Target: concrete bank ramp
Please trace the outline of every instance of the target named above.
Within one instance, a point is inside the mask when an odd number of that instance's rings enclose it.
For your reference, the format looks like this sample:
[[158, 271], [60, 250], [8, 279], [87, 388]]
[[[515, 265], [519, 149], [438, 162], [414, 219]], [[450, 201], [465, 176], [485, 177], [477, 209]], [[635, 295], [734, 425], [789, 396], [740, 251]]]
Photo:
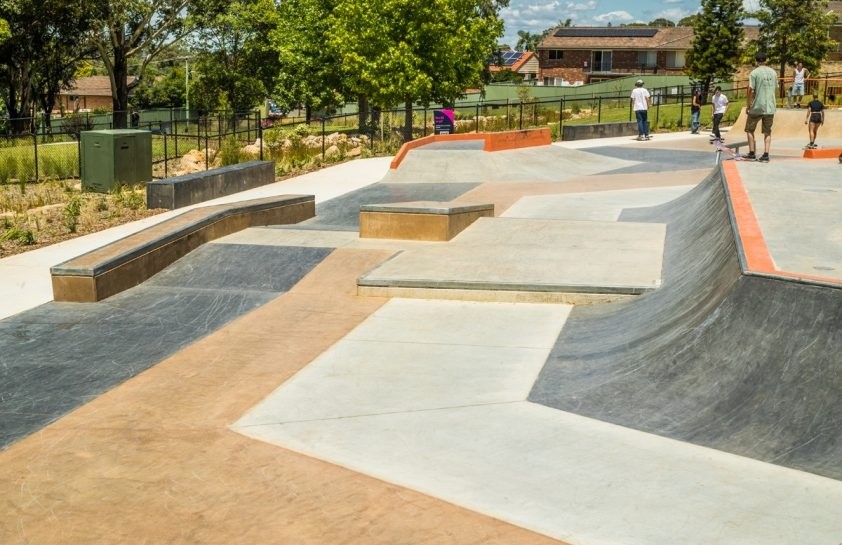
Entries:
[[574, 177], [600, 173], [635, 165], [635, 161], [606, 157], [597, 157], [589, 153], [553, 145], [492, 152], [455, 147], [449, 148], [440, 143], [432, 147], [426, 146], [410, 151], [399, 167], [388, 172], [382, 181], [387, 183], [448, 182], [512, 182], [563, 181]]
[[680, 199], [652, 209], [623, 212], [622, 220], [667, 222], [663, 287], [632, 301], [574, 309], [529, 396], [530, 401], [620, 425], [842, 480], [842, 329], [842, 289], [742, 274], [720, 171], [716, 170], [703, 183]]

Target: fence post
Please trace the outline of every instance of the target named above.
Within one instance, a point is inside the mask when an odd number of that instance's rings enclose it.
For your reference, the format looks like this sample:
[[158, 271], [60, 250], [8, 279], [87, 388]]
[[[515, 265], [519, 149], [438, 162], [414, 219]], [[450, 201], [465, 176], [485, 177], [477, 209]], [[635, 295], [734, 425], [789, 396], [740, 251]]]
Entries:
[[[179, 153], [178, 150], [178, 140], [179, 142], [178, 133], [178, 120], [175, 120], [174, 125], [174, 146], [175, 150], [174, 153], [176, 157], [177, 157]], [[165, 154], [165, 161], [168, 159]]]
[[167, 140], [167, 133], [162, 131], [163, 138], [164, 142], [164, 178], [168, 178], [168, 164], [167, 157], [168, 153]]
[[426, 137], [427, 135], [427, 108], [425, 105], [424, 110], [424, 121], [423, 136]]
[[326, 152], [325, 149], [325, 118], [326, 117], [322, 116], [321, 121], [321, 125], [322, 147], [322, 158], [324, 161]]
[[[680, 94], [680, 108], [679, 123], [679, 127], [683, 127], [684, 100], [685, 96], [684, 92], [684, 87], [682, 84], [679, 88]], [[691, 90], [692, 93], [692, 87]]]
[[479, 133], [479, 102], [476, 103], [475, 124], [476, 128], [474, 132]]
[[521, 99], [519, 107], [519, 130], [523, 130], [523, 102]]
[[34, 152], [34, 157], [35, 177], [35, 181], [37, 184], [39, 178], [38, 155], [37, 130], [33, 130]]
[[[209, 136], [208, 132], [210, 115], [208, 116], [205, 125], [205, 141], [206, 163], [206, 170], [209, 170]], [[201, 135], [199, 138], [201, 139]]]
[[560, 100], [559, 124], [559, 140], [562, 140], [563, 117], [564, 105], [564, 100], [563, 96]]
[[508, 97], [506, 100], [506, 106], [507, 110], [506, 114], [507, 124], [507, 130], [511, 130], [511, 121], [510, 104], [510, 100]]
[[598, 124], [601, 123], [601, 114], [602, 100], [602, 96], [598, 97], [598, 121], [597, 119]]
[[262, 120], [259, 120], [257, 125], [258, 137], [260, 143], [259, 146], [259, 159], [262, 161], [264, 158], [263, 149], [264, 145], [263, 138], [263, 127]]

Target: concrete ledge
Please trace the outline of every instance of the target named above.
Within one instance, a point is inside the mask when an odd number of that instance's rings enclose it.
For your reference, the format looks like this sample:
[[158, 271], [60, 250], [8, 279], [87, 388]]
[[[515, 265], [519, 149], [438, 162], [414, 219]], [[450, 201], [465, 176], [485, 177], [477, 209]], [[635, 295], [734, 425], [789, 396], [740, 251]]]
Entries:
[[250, 161], [235, 165], [153, 181], [146, 184], [147, 194], [147, 208], [155, 208], [176, 209], [269, 184], [275, 181], [274, 163], [269, 161]]
[[562, 140], [565, 141], [588, 139], [638, 135], [638, 128], [636, 122], [612, 122], [610, 123], [587, 124], [577, 125], [565, 125], [562, 129]]
[[436, 241], [449, 241], [480, 217], [494, 217], [494, 204], [453, 204], [445, 202], [418, 201], [411, 202], [364, 205], [360, 207], [360, 238], [367, 238]]
[[315, 216], [315, 200], [313, 195], [284, 195], [280, 196], [197, 208], [70, 260], [51, 268], [53, 294], [55, 301], [78, 302], [96, 302], [138, 285], [188, 253], [207, 242], [246, 228], [256, 226], [297, 223]]
[[397, 169], [408, 152], [419, 147], [436, 142], [447, 142], [471, 140], [484, 140], [483, 150], [491, 152], [527, 147], [548, 145], [552, 143], [550, 128], [540, 128], [514, 131], [507, 131], [495, 133], [468, 133], [441, 135], [432, 135], [404, 143], [391, 163], [390, 169]]
[[842, 156], [842, 148], [819, 148], [815, 149], [810, 149], [804, 150], [803, 157], [807, 159], [836, 159]]

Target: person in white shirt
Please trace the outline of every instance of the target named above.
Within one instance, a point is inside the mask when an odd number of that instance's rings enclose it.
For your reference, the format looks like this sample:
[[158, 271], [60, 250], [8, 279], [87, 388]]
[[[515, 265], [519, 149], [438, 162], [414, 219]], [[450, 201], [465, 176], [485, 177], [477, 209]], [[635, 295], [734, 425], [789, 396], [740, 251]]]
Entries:
[[727, 110], [729, 102], [727, 97], [721, 91], [721, 87], [716, 85], [712, 99], [712, 109], [713, 119], [712, 134], [715, 139], [722, 140], [720, 129], [720, 123]]
[[810, 73], [808, 69], [804, 68], [801, 62], [798, 62], [794, 71], [794, 78], [792, 92], [794, 99], [794, 108], [801, 108], [801, 101], [805, 92], [805, 83]]
[[648, 111], [651, 99], [650, 94], [644, 86], [643, 80], [638, 79], [635, 84], [635, 88], [632, 90], [630, 98], [632, 107], [635, 113], [638, 126], [638, 140], [650, 140], [648, 116]]

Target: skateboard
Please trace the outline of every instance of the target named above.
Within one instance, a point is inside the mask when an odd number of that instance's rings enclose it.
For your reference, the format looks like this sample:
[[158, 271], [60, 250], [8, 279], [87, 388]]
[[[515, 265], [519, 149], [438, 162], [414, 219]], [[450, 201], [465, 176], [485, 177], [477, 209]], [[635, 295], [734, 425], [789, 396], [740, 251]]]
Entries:
[[736, 161], [741, 161], [745, 160], [739, 153], [734, 151], [734, 150], [723, 145], [722, 141], [719, 139], [714, 139], [712, 142], [716, 151], [719, 152], [723, 152], [731, 158]]

